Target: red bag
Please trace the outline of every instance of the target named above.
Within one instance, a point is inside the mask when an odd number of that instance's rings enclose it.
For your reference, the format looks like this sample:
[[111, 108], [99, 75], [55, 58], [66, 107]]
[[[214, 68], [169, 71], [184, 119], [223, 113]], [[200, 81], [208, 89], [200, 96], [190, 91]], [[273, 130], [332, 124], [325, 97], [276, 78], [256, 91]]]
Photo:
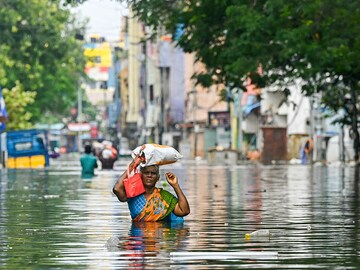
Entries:
[[128, 198], [132, 198], [137, 196], [145, 192], [145, 188], [144, 188], [142, 180], [141, 173], [137, 172], [136, 168], [134, 171], [134, 175], [130, 176], [129, 167], [127, 169], [127, 178], [124, 179], [123, 182], [125, 188], [126, 194], [126, 195]]

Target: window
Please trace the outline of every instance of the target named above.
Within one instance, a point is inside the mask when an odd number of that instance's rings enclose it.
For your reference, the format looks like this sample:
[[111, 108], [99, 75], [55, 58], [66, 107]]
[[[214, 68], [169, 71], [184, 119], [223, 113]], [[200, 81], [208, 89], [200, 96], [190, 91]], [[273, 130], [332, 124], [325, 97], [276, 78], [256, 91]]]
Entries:
[[100, 89], [107, 89], [108, 88], [107, 83], [106, 81], [102, 81], [100, 84]]
[[94, 63], [101, 63], [101, 56], [95, 56], [94, 59]]
[[16, 151], [18, 151], [31, 150], [32, 148], [32, 143], [30, 142], [19, 142], [21, 143], [16, 143], [15, 146], [14, 145]]
[[149, 96], [150, 102], [153, 102], [154, 100], [154, 88], [152, 84], [149, 86]]

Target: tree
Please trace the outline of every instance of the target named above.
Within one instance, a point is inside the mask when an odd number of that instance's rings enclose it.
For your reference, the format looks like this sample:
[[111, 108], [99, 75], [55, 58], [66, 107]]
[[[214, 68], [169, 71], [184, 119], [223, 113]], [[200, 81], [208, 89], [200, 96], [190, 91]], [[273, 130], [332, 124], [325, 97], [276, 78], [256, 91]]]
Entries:
[[15, 87], [11, 89], [3, 89], [3, 95], [5, 100], [7, 111], [8, 111], [7, 130], [27, 129], [32, 127], [30, 120], [32, 116], [31, 112], [27, 109], [28, 105], [33, 103], [36, 96], [36, 92], [24, 91], [21, 85], [17, 82]]
[[39, 121], [43, 115], [51, 115], [60, 120], [63, 115], [68, 113], [76, 97], [79, 78], [84, 75], [83, 71], [85, 60], [82, 51], [82, 44], [75, 38], [76, 34], [82, 33], [84, 29], [82, 25], [78, 25], [70, 11], [62, 6], [60, 0], [29, 0], [25, 1], [19, 0], [2, 0], [0, 4], [0, 42], [1, 46], [0, 61], [0, 83], [3, 88], [14, 89], [19, 86], [25, 91], [36, 92], [36, 97], [33, 103], [27, 105], [27, 110], [32, 116], [29, 120], [30, 122]]
[[[194, 1], [128, 0], [135, 13], [142, 21], [156, 30], [163, 27], [177, 39], [177, 44], [187, 52], [194, 52], [198, 60], [206, 65], [207, 71], [195, 75], [199, 83], [208, 86], [215, 83], [244, 89], [243, 83], [245, 78], [249, 77], [260, 87], [276, 85], [285, 90], [297, 79], [301, 78], [303, 82], [303, 93], [309, 96], [315, 93], [322, 93], [323, 103], [335, 112], [345, 109], [345, 116], [337, 121], [351, 127], [353, 131], [355, 160], [359, 162], [360, 143], [358, 114], [359, 110], [360, 78], [360, 27], [360, 2], [355, 0], [306, 0], [302, 1], [292, 0], [198, 0]], [[261, 76], [256, 71], [261, 64], [263, 72]]]

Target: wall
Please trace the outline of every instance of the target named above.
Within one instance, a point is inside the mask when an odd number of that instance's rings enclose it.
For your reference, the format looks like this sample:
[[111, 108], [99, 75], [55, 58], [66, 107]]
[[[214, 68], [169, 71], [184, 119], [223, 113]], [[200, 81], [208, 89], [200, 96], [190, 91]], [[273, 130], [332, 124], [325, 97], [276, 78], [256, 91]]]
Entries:
[[129, 105], [126, 120], [127, 123], [137, 123], [139, 118], [140, 106], [140, 77], [141, 57], [140, 59], [141, 52], [140, 39], [143, 35], [142, 29], [140, 23], [134, 18], [133, 14], [130, 14], [128, 23], [129, 39], [128, 62], [128, 103]]
[[310, 128], [309, 120], [310, 114], [310, 102], [309, 98], [302, 95], [299, 84], [294, 86], [289, 87], [291, 92], [288, 98], [289, 107], [288, 110], [287, 121], [288, 131], [288, 135], [298, 134], [307, 135], [311, 133]]

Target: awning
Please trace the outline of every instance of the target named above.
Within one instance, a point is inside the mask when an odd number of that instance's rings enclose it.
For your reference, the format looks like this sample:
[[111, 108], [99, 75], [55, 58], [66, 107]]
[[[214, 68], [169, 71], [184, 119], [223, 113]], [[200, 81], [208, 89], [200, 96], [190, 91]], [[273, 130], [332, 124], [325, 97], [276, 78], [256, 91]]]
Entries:
[[242, 108], [244, 115], [244, 116], [248, 116], [253, 110], [260, 107], [260, 103], [256, 95], [247, 95], [246, 99], [241, 102], [244, 102], [245, 100], [245, 103], [243, 103], [243, 108]]
[[67, 126], [70, 132], [71, 131], [75, 132], [86, 131], [90, 131], [91, 127], [89, 123], [69, 123]]
[[253, 110], [260, 107], [261, 105], [261, 103], [259, 102], [252, 104], [245, 107], [243, 109], [244, 116], [248, 116]]

